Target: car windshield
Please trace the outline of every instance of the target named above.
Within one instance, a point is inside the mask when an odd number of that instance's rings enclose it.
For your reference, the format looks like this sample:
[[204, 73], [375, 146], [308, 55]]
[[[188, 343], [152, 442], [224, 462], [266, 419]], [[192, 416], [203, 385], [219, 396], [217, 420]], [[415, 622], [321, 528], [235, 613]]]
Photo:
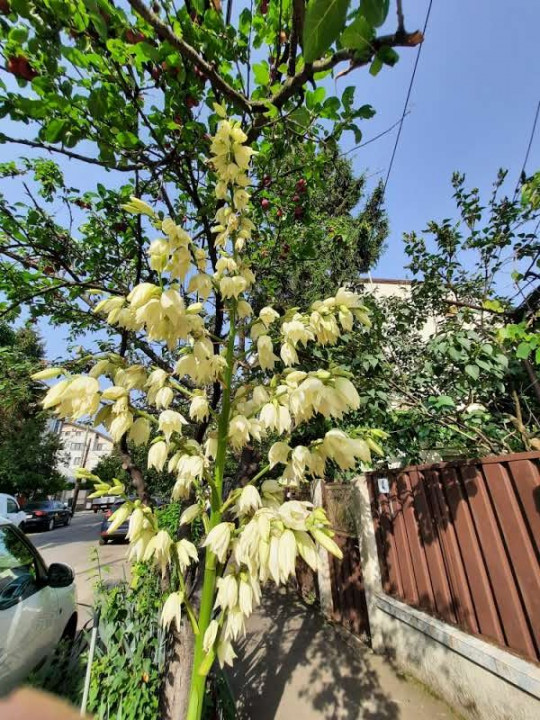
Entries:
[[0, 610], [7, 609], [19, 600], [25, 597], [37, 581], [35, 561], [32, 553], [28, 547], [12, 528], [8, 526], [0, 526]]
[[49, 509], [53, 506], [51, 501], [39, 501], [37, 502], [31, 502], [26, 505], [24, 509], [26, 510]]

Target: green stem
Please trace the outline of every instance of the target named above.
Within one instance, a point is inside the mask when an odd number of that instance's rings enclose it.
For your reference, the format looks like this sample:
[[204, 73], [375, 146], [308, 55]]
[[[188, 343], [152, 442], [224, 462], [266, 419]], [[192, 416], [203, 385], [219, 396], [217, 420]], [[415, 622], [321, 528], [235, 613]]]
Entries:
[[[186, 720], [200, 720], [202, 715], [207, 675], [209, 668], [202, 675], [200, 669], [204, 656], [203, 643], [204, 635], [211, 621], [214, 602], [217, 568], [217, 557], [208, 548], [206, 552], [203, 584], [198, 622], [199, 632], [195, 639], [195, 643], [189, 705]], [[210, 529], [216, 526], [221, 521], [222, 513], [222, 493], [231, 400], [231, 390], [234, 361], [235, 333], [235, 319], [236, 303], [233, 303], [230, 313], [230, 325], [228, 337], [226, 358], [227, 366], [224, 377], [222, 403], [218, 426], [218, 445], [211, 499], [211, 511], [209, 525]]]

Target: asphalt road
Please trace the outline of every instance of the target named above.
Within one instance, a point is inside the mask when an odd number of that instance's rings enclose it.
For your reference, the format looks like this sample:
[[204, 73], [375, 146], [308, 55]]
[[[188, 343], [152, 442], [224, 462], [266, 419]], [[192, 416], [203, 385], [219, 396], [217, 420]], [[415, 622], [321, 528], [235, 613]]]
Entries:
[[94, 586], [100, 577], [107, 583], [125, 579], [128, 573], [128, 564], [126, 560], [128, 545], [124, 543], [109, 543], [103, 547], [98, 544], [102, 515], [87, 511], [75, 513], [70, 526], [58, 528], [54, 530], [29, 532], [28, 535], [47, 563], [60, 562], [70, 565], [75, 572], [79, 620], [80, 627], [91, 617], [91, 610]]

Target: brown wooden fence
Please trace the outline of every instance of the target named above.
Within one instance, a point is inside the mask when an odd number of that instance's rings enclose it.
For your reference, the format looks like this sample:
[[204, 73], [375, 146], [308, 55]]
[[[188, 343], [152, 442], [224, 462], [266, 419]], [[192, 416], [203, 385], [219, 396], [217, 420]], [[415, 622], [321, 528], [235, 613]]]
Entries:
[[538, 662], [540, 656], [540, 451], [472, 461], [443, 463], [367, 474], [384, 590], [409, 604]]
[[360, 556], [359, 543], [355, 517], [354, 488], [351, 484], [332, 484], [323, 485], [323, 494], [324, 504], [335, 534], [334, 539], [342, 551], [344, 559], [340, 560], [329, 554], [333, 608], [333, 619], [365, 640], [369, 640], [369, 623]]

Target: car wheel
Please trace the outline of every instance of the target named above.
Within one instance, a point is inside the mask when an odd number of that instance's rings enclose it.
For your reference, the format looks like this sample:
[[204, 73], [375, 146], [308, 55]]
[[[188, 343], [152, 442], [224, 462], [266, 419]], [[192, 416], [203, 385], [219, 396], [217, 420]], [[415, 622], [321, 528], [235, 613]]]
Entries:
[[65, 526], [69, 526], [71, 521], [71, 517], [72, 516], [68, 515], [65, 520], [64, 524]]
[[48, 522], [47, 526], [47, 530], [50, 531], [51, 531], [54, 529], [55, 525], [54, 521], [54, 517], [51, 517]]
[[75, 612], [70, 618], [63, 632], [61, 637], [61, 641], [65, 641], [72, 644], [75, 639], [77, 627], [77, 615]]
[[108, 538], [100, 537], [99, 540], [99, 544], [102, 545], [106, 545], [108, 542]]

